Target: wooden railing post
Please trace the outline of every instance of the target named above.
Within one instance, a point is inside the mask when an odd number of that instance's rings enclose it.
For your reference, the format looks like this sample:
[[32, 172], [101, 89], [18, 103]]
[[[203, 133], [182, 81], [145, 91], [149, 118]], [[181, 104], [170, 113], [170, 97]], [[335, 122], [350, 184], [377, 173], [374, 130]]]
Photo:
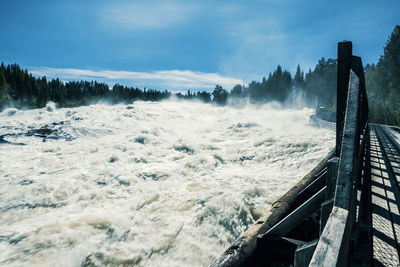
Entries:
[[338, 52], [337, 87], [337, 98], [336, 121], [336, 151], [335, 156], [340, 157], [341, 144], [346, 106], [349, 81], [350, 71], [352, 59], [352, 43], [349, 41], [345, 41], [338, 43]]
[[338, 157], [334, 157], [327, 162], [326, 188], [326, 194], [325, 198], [326, 200], [321, 204], [320, 227], [320, 234], [321, 234], [325, 226], [333, 207], [333, 199], [335, 192], [339, 162], [339, 158]]
[[[338, 61], [337, 124], [337, 135], [336, 152], [340, 159], [337, 174], [336, 187], [332, 211], [324, 227], [309, 266], [349, 266], [352, 252], [351, 252], [353, 232], [356, 219], [357, 205], [357, 194], [356, 183], [361, 173], [364, 149], [368, 126], [367, 122], [368, 118], [368, 101], [366, 96], [362, 63], [360, 58], [351, 55], [351, 42], [343, 42], [339, 43], [338, 54]], [[323, 212], [324, 206], [321, 213], [321, 224], [324, 224]], [[333, 182], [328, 180], [327, 187]], [[347, 63], [351, 66], [347, 69]], [[331, 195], [330, 190], [327, 196]], [[349, 76], [346, 74], [348, 69]], [[343, 98], [347, 95], [347, 99]]]
[[339, 159], [338, 157], [334, 157], [327, 162], [327, 177], [326, 184], [327, 188], [326, 195], [326, 200], [333, 198], [334, 196], [336, 186], [338, 169], [339, 163]]

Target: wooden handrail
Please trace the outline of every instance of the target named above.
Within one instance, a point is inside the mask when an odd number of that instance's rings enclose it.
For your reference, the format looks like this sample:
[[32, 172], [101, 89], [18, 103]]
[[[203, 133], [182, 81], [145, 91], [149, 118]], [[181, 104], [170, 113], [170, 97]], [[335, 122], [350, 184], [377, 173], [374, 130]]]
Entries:
[[[349, 265], [349, 252], [356, 216], [357, 183], [361, 174], [361, 170], [363, 162], [363, 155], [368, 124], [368, 104], [365, 89], [365, 81], [361, 58], [353, 56], [351, 58], [351, 67], [349, 70], [349, 81], [347, 90], [343, 88], [343, 84], [338, 84], [338, 93], [347, 92], [347, 98], [337, 98], [344, 102], [337, 103], [337, 114], [345, 114], [343, 118], [339, 115], [337, 123], [339, 137], [336, 151], [340, 150], [339, 157], [340, 157], [335, 196], [333, 208], [329, 218], [319, 240], [311, 261], [309, 266], [345, 266]], [[339, 43], [338, 55], [338, 59], [348, 57], [349, 49], [344, 49], [344, 47], [350, 47], [351, 53], [351, 43], [346, 42], [344, 43]], [[346, 82], [345, 74], [339, 71], [347, 68], [347, 66], [339, 65], [344, 62], [349, 63], [344, 60], [339, 60], [338, 75], [343, 75], [342, 79], [338, 78], [338, 82]], [[346, 110], [341, 110], [344, 106]]]

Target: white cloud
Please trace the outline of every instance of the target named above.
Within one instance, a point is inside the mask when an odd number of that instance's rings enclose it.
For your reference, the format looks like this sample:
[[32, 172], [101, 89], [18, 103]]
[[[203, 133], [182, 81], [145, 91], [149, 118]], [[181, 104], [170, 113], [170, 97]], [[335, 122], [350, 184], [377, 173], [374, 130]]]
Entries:
[[52, 78], [58, 77], [62, 80], [93, 80], [105, 82], [111, 85], [117, 82], [129, 86], [147, 87], [173, 89], [211, 89], [217, 84], [219, 84], [225, 88], [230, 89], [237, 84], [245, 84], [242, 80], [230, 77], [223, 76], [217, 73], [208, 73], [186, 70], [167, 70], [148, 72], [116, 71], [108, 70], [97, 71], [91, 70], [67, 68], [56, 68], [40, 67], [38, 68], [32, 67], [31, 74], [38, 76], [46, 76]]

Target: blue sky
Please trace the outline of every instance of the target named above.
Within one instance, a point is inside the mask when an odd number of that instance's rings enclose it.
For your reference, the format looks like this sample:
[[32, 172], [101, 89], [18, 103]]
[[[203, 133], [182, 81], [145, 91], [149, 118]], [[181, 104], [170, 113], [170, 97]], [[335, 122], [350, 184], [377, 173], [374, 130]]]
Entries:
[[33, 1], [23, 0], [0, 0], [0, 61], [19, 64], [36, 75], [45, 75], [49, 77], [58, 77], [64, 80], [78, 80], [83, 79], [104, 81], [110, 84], [117, 82], [131, 86], [174, 89], [210, 89], [218, 83], [229, 89], [235, 84], [259, 80], [280, 65], [293, 73], [298, 63], [305, 70], [314, 67], [320, 57], [336, 57], [337, 41], [352, 40], [355, 54], [362, 57], [364, 64], [377, 62], [389, 35], [400, 20], [400, 0], [331, 1], [285, 1], [281, 0], [215, 1], [204, 0], [200, 1], [181, 0], [121, 1], [90, 0], [86, 1], [42, 0]]

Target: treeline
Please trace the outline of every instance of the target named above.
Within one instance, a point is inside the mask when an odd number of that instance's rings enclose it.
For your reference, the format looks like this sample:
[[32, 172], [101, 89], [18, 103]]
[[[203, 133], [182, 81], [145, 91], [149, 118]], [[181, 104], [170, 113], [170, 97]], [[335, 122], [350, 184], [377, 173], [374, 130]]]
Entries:
[[[221, 87], [217, 86], [213, 93], [217, 98], [216, 102], [223, 103], [230, 97], [248, 97], [254, 102], [278, 101], [289, 105], [306, 106], [314, 108], [323, 106], [328, 111], [336, 111], [337, 64], [337, 60], [321, 58], [313, 70], [310, 69], [305, 75], [303, 70], [298, 66], [293, 79], [287, 70], [282, 71], [280, 66], [266, 78], [264, 77], [261, 82], [252, 81], [248, 86], [236, 85], [229, 93]], [[387, 42], [382, 55], [377, 64], [366, 64], [365, 71], [366, 86], [369, 105], [369, 118], [370, 122], [392, 125], [400, 125], [400, 26], [396, 25]]]
[[[49, 80], [45, 77], [35, 77], [26, 70], [21, 69], [19, 65], [13, 64], [5, 66], [3, 62], [0, 67], [0, 111], [6, 107], [27, 108], [40, 108], [45, 106], [48, 101], [53, 101], [61, 107], [69, 107], [87, 105], [102, 100], [112, 103], [130, 103], [136, 100], [159, 101], [170, 97], [172, 93], [166, 90], [162, 91], [150, 89], [142, 89], [115, 84], [111, 89], [107, 84], [94, 81], [75, 81], [63, 82], [57, 78]], [[217, 84], [212, 93], [206, 91], [179, 93], [175, 95], [178, 99], [197, 100], [207, 103], [214, 102], [220, 105], [225, 105], [229, 97], [249, 97], [252, 102], [259, 103], [271, 101], [286, 102], [292, 105], [295, 98], [306, 99], [306, 105], [315, 107], [317, 104], [330, 105], [335, 95], [336, 81], [336, 61], [331, 59], [326, 60], [322, 57], [313, 71], [309, 70], [305, 76], [299, 65], [293, 80], [288, 70], [282, 70], [281, 65], [266, 78], [264, 77], [261, 82], [252, 81], [248, 86], [237, 85], [229, 92], [221, 86]]]
[[0, 69], [0, 110], [6, 107], [27, 108], [40, 108], [45, 106], [48, 101], [56, 102], [60, 107], [70, 107], [90, 104], [102, 100], [108, 101], [112, 103], [119, 103], [124, 102], [129, 103], [135, 100], [159, 101], [170, 97], [171, 93], [167, 91], [149, 90], [123, 86], [117, 83], [110, 89], [107, 84], [94, 81], [71, 81], [65, 83], [58, 79], [47, 80], [47, 77], [36, 78], [26, 70], [22, 70], [19, 65], [13, 64], [5, 66], [2, 62]]
[[279, 65], [273, 73], [269, 73], [268, 78], [263, 77], [261, 82], [253, 81], [247, 86], [236, 84], [229, 93], [218, 84], [213, 93], [214, 98], [216, 103], [224, 103], [230, 97], [249, 97], [252, 102], [262, 102], [277, 101], [291, 106], [298, 105], [314, 107], [319, 106], [325, 106], [328, 110], [333, 108], [336, 96], [336, 83], [337, 61], [333, 59], [329, 59], [321, 58], [312, 72], [311, 68], [305, 75], [299, 64], [293, 79], [289, 71], [283, 70]]
[[186, 94], [180, 93], [180, 92], [175, 95], [178, 99], [193, 100], [197, 100], [201, 101], [205, 103], [209, 103], [212, 102], [212, 96], [209, 92], [205, 91], [191, 92], [189, 89]]
[[[108, 85], [104, 83], [81, 81], [62, 82], [58, 79], [48, 80], [44, 77], [38, 78], [31, 75], [27, 70], [23, 70], [16, 64], [6, 66], [2, 63], [0, 67], [0, 110], [10, 106], [14, 107], [37, 108], [44, 107], [48, 101], [52, 101], [63, 107], [77, 106], [90, 104], [100, 100], [104, 100], [114, 103], [124, 102], [128, 103], [137, 100], [159, 101], [170, 97], [172, 93], [166, 90], [162, 91], [134, 88], [116, 84], [110, 89]], [[327, 111], [335, 111], [336, 105], [337, 60], [321, 58], [313, 70], [309, 69], [307, 74], [298, 66], [293, 78], [289, 71], [279, 66], [271, 73], [260, 81], [253, 81], [247, 85], [236, 85], [229, 91], [218, 84], [211, 93], [206, 91], [181, 93], [174, 94], [179, 99], [195, 99], [208, 103], [212, 102], [224, 106], [230, 98], [249, 98], [252, 103], [262, 103], [272, 101], [277, 101], [286, 105], [302, 107], [306, 106], [314, 108], [324, 106]], [[370, 122], [400, 125], [400, 69], [400, 26], [397, 25], [388, 40], [383, 53], [377, 64], [365, 65], [366, 86], [370, 110]]]
[[[6, 107], [27, 108], [41, 108], [45, 106], [47, 102], [52, 101], [56, 103], [61, 107], [71, 107], [92, 104], [101, 100], [109, 102], [113, 104], [118, 103], [131, 103], [136, 100], [151, 101], [158, 101], [166, 99], [171, 96], [171, 92], [151, 89], [142, 89], [124, 86], [117, 83], [111, 88], [105, 83], [101, 83], [94, 81], [75, 81], [63, 82], [57, 78], [49, 80], [45, 77], [36, 78], [26, 70], [21, 69], [19, 65], [13, 64], [5, 66], [3, 62], [0, 67], [0, 111]], [[199, 100], [208, 103], [212, 101], [212, 97], [211, 93], [205, 91], [199, 92], [192, 92], [188, 91], [187, 94], [177, 93], [176, 98], [183, 99]]]
[[400, 56], [400, 27], [398, 24], [391, 34], [384, 48], [384, 53], [380, 58], [377, 64], [367, 65], [365, 67], [366, 87], [369, 101], [370, 117], [370, 121], [377, 123], [400, 126]]

